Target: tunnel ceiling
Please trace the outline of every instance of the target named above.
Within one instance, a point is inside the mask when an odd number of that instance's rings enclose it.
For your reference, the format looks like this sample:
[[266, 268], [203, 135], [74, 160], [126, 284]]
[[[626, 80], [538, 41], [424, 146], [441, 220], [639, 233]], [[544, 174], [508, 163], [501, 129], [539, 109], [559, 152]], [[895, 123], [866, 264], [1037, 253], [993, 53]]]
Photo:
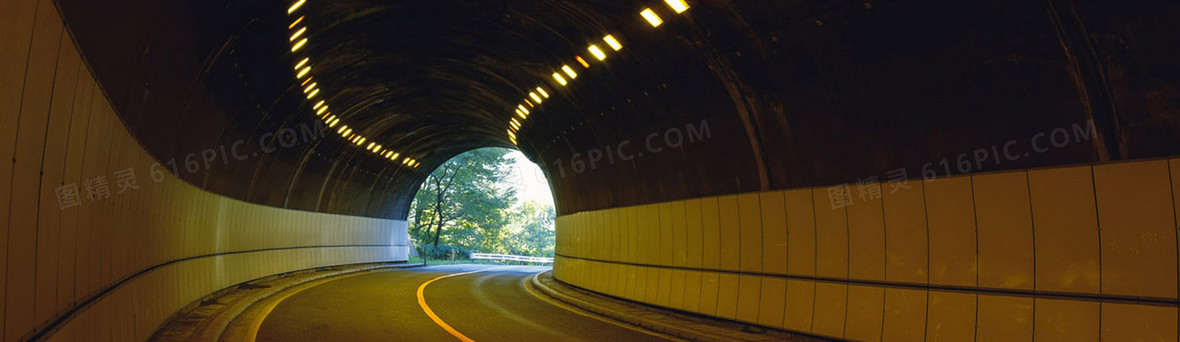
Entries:
[[[1024, 143], [1041, 132], [1094, 122], [1094, 139], [1003, 162], [978, 164], [961, 173], [1173, 155], [1180, 152], [1176, 61], [1170, 52], [1176, 36], [1177, 5], [1154, 1], [1103, 3], [1083, 1], [944, 3], [932, 1], [688, 1], [692, 9], [679, 15], [661, 1], [435, 1], [309, 0], [289, 14], [293, 1], [202, 1], [158, 2], [57, 0], [69, 28], [118, 113], [143, 146], [188, 181], [205, 189], [248, 201], [288, 208], [380, 217], [404, 217], [414, 190], [429, 171], [454, 155], [477, 147], [514, 145], [507, 132], [516, 109], [537, 86], [552, 95], [534, 109], [516, 134], [519, 148], [548, 172], [561, 213], [700, 196], [852, 182], [901, 168], [920, 178], [922, 166], [1014, 140]], [[336, 126], [317, 138], [302, 132], [322, 123], [313, 106], [321, 99], [332, 108], [327, 112], [368, 140], [359, 146], [340, 137]], [[609, 33], [625, 46], [599, 62], [586, 49]], [[413, 168], [365, 150], [370, 141], [422, 163]], [[309, 102], [296, 65], [308, 57], [318, 96]], [[563, 87], [550, 76], [566, 64], [580, 75]], [[292, 31], [305, 26], [308, 42], [292, 54]], [[638, 14], [649, 7], [665, 21], [654, 28]], [[666, 138], [695, 133], [700, 140], [679, 144]], [[590, 68], [581, 67], [575, 56], [589, 60]]]

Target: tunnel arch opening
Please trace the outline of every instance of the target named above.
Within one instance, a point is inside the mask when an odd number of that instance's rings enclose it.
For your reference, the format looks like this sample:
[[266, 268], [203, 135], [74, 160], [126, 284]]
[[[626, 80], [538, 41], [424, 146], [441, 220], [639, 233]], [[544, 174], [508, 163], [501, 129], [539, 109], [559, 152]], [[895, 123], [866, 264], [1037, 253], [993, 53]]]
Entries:
[[425, 176], [409, 204], [407, 212], [408, 233], [418, 257], [426, 259], [467, 259], [473, 253], [485, 253], [540, 257], [553, 257], [555, 252], [555, 209], [550, 185], [542, 169], [532, 162], [518, 150], [498, 147], [483, 147], [469, 150], [459, 154], [442, 163]]

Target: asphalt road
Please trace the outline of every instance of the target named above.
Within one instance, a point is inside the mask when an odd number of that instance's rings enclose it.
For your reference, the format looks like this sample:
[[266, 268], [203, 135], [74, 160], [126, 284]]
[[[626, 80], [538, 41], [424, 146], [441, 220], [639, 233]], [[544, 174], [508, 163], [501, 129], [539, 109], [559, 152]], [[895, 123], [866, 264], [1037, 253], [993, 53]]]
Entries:
[[409, 269], [382, 271], [323, 283], [292, 295], [281, 302], [265, 317], [256, 337], [257, 341], [453, 341], [460, 340], [430, 318], [419, 304], [417, 292], [421, 285], [440, 276], [475, 271], [480, 272], [439, 279], [428, 284], [423, 291], [423, 299], [438, 319], [460, 334], [477, 341], [658, 341], [659, 337], [577, 313], [538, 298], [524, 287], [524, 281], [549, 267], [512, 266], [499, 268], [483, 265], [450, 265]]

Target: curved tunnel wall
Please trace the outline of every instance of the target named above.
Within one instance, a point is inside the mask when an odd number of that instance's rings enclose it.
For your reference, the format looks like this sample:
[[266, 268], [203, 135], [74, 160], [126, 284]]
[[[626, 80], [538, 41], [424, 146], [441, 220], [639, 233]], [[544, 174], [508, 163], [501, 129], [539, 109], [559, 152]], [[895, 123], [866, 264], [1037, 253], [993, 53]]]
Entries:
[[[67, 34], [52, 0], [0, 2], [0, 36], [7, 37], [0, 55], [0, 137], [5, 141], [0, 169], [1, 202], [0, 267], [3, 341], [49, 336], [53, 340], [144, 340], [175, 311], [209, 293], [245, 281], [274, 274], [322, 266], [352, 263], [407, 260], [408, 246], [405, 221], [290, 210], [249, 203], [205, 191], [158, 169], [157, 162], [128, 132]], [[125, 188], [127, 179], [134, 179], [134, 187]]]
[[1180, 194], [1180, 159], [1172, 159], [1018, 171], [879, 184], [882, 197], [858, 197], [873, 185], [848, 185], [852, 203], [833, 201], [843, 187], [818, 187], [700, 198], [579, 213], [558, 218], [556, 278], [584, 288], [639, 302], [782, 329], [841, 339], [898, 341], [1031, 340], [1089, 341], [1108, 340], [1176, 340], [1178, 328], [1177, 243], [1176, 225]]

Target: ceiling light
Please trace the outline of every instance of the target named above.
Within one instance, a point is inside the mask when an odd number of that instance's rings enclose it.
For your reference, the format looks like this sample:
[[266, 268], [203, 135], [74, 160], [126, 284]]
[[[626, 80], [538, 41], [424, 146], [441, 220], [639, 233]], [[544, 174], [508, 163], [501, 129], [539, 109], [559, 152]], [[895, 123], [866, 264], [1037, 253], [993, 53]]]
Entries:
[[590, 68], [590, 65], [586, 60], [579, 56], [575, 56], [576, 60], [585, 68]]
[[305, 58], [299, 62], [294, 68], [296, 70], [298, 70], [303, 67], [309, 62], [309, 58]]
[[291, 14], [301, 7], [305, 2], [307, 0], [298, 0], [297, 2], [290, 6], [288, 10], [288, 14]]
[[311, 93], [307, 95], [307, 97], [309, 100], [314, 98], [319, 92], [319, 91], [318, 87], [317, 89], [314, 89]]
[[289, 39], [289, 41], [293, 41], [301, 36], [305, 33], [307, 29], [306, 27], [302, 27], [292, 35]]
[[325, 107], [321, 107], [317, 112], [316, 114], [318, 115], [322, 115], [323, 113], [327, 111], [328, 107], [326, 105]]
[[305, 86], [310, 82], [311, 82], [314, 77], [312, 76], [313, 77], [308, 77], [308, 79], [304, 80], [301, 84], [301, 86]]
[[689, 7], [689, 6], [685, 1], [681, 0], [664, 0], [676, 13], [682, 13], [686, 11]]
[[600, 48], [595, 45], [591, 45], [588, 50], [600, 61], [604, 60], [607, 56], [606, 55]]
[[291, 51], [294, 52], [298, 51], [307, 41], [307, 38], [303, 38], [293, 46]]
[[545, 98], [549, 98], [549, 94], [542, 88], [541, 87], [537, 87], [536, 89], [538, 93], [539, 93]]
[[517, 115], [521, 117], [523, 119], [527, 119], [527, 114], [526, 114], [519, 109], [516, 110]]
[[289, 29], [292, 29], [300, 23], [301, 23], [304, 18], [304, 16], [301, 16], [289, 25]]
[[571, 79], [576, 79], [577, 75], [572, 68], [571, 68], [567, 65], [563, 65], [562, 67], [562, 71], [566, 73], [570, 78]]
[[529, 95], [533, 100], [539, 104], [543, 102], [542, 101], [540, 97], [534, 92], [530, 92]]
[[326, 102], [322, 100], [321, 100], [313, 106], [313, 110], [317, 110], [322, 106], [324, 106]]
[[316, 83], [312, 83], [314, 84], [309, 85], [305, 88], [303, 92], [306, 93], [307, 93], [316, 88], [317, 84]]
[[606, 35], [603, 39], [613, 50], [618, 51], [622, 49], [622, 45], [611, 35]]
[[567, 85], [567, 81], [558, 73], [554, 73], [552, 76], [560, 85], [565, 86]]
[[654, 13], [650, 8], [646, 8], [640, 13], [642, 17], [648, 21], [653, 27], [657, 27], [661, 25], [662, 21], [659, 16]]
[[518, 110], [523, 111], [525, 115], [529, 114], [529, 110], [522, 105], [518, 105]]
[[311, 67], [309, 66], [307, 66], [300, 70], [297, 75], [297, 79], [300, 79], [307, 75], [310, 71]]

